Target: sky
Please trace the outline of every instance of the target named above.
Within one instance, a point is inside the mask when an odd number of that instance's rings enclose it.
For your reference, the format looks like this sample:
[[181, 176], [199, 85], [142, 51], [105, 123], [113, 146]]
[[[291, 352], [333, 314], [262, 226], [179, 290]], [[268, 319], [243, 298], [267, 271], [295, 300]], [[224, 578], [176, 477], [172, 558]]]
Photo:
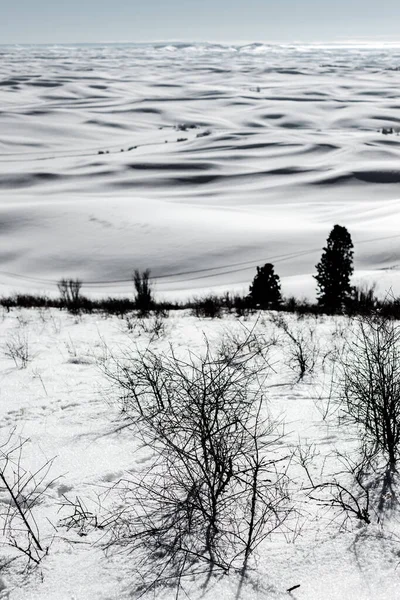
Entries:
[[284, 42], [301, 41], [309, 42], [355, 40], [378, 40], [399, 41], [400, 0], [153, 0], [0, 0], [0, 44], [27, 43], [55, 43], [136, 42], [161, 40], [206, 41], [232, 42], [237, 41], [280, 41]]

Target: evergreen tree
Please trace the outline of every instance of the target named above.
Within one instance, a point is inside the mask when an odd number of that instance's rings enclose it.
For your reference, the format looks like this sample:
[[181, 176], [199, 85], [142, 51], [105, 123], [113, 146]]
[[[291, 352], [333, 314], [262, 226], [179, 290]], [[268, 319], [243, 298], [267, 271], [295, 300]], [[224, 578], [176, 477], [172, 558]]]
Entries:
[[258, 305], [262, 308], [271, 308], [278, 305], [282, 301], [279, 276], [275, 274], [273, 264], [268, 263], [261, 267], [257, 267], [257, 272], [251, 285], [249, 297], [254, 305]]
[[353, 245], [351, 237], [348, 231], [345, 227], [339, 225], [335, 225], [330, 234], [327, 240], [327, 246], [323, 248], [323, 252], [320, 262], [316, 265], [317, 275], [314, 276], [318, 284], [318, 304], [331, 312], [336, 312], [341, 310], [343, 306], [350, 298], [352, 291], [352, 287], [350, 284], [350, 279], [353, 272]]

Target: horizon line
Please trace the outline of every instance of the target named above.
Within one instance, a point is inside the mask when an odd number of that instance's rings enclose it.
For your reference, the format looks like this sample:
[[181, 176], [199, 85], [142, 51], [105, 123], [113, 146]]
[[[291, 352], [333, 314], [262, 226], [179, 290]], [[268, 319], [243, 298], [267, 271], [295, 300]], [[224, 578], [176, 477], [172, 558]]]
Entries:
[[302, 39], [284, 40], [261, 40], [257, 39], [243, 40], [238, 39], [234, 40], [190, 39], [181, 39], [175, 38], [144, 40], [108, 40], [86, 41], [58, 41], [36, 42], [0, 42], [0, 46], [41, 46], [58, 45], [62, 46], [69, 45], [128, 45], [133, 44], [142, 45], [173, 44], [208, 44], [224, 46], [235, 45], [278, 45], [287, 46], [300, 44], [313, 46], [314, 45], [377, 45], [375, 44], [385, 45], [400, 46], [400, 40], [397, 38], [373, 37], [358, 37], [353, 39], [345, 38], [337, 38], [325, 40], [306, 40]]

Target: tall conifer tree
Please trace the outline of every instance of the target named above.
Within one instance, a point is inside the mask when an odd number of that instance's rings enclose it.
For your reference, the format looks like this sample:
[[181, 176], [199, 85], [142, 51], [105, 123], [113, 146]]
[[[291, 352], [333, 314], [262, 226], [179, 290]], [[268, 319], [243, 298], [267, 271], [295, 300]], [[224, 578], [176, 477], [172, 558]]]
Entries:
[[351, 237], [348, 231], [345, 227], [335, 224], [327, 240], [327, 246], [323, 248], [323, 252], [320, 262], [316, 265], [317, 275], [314, 276], [318, 284], [318, 304], [329, 311], [334, 312], [340, 311], [345, 303], [350, 298], [352, 291], [350, 280], [353, 273], [353, 245]]

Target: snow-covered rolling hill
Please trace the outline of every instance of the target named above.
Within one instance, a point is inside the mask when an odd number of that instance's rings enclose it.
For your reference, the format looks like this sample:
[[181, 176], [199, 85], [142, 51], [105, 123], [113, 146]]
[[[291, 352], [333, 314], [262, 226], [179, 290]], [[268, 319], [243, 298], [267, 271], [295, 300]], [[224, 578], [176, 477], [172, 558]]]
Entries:
[[[400, 139], [396, 132], [400, 122], [400, 48], [395, 46], [342, 46], [174, 44], [79, 46], [0, 46], [0, 281], [2, 293], [14, 290], [54, 291], [61, 276], [81, 277], [85, 293], [107, 294], [129, 293], [133, 268], [151, 268], [159, 293], [180, 298], [206, 289], [247, 291], [257, 265], [269, 261], [275, 263], [286, 294], [314, 296], [315, 286], [311, 276], [331, 227], [337, 222], [349, 228], [355, 244], [356, 275], [377, 281], [382, 291], [399, 290], [397, 269], [400, 262]], [[382, 128], [394, 128], [394, 133], [383, 135]]]

